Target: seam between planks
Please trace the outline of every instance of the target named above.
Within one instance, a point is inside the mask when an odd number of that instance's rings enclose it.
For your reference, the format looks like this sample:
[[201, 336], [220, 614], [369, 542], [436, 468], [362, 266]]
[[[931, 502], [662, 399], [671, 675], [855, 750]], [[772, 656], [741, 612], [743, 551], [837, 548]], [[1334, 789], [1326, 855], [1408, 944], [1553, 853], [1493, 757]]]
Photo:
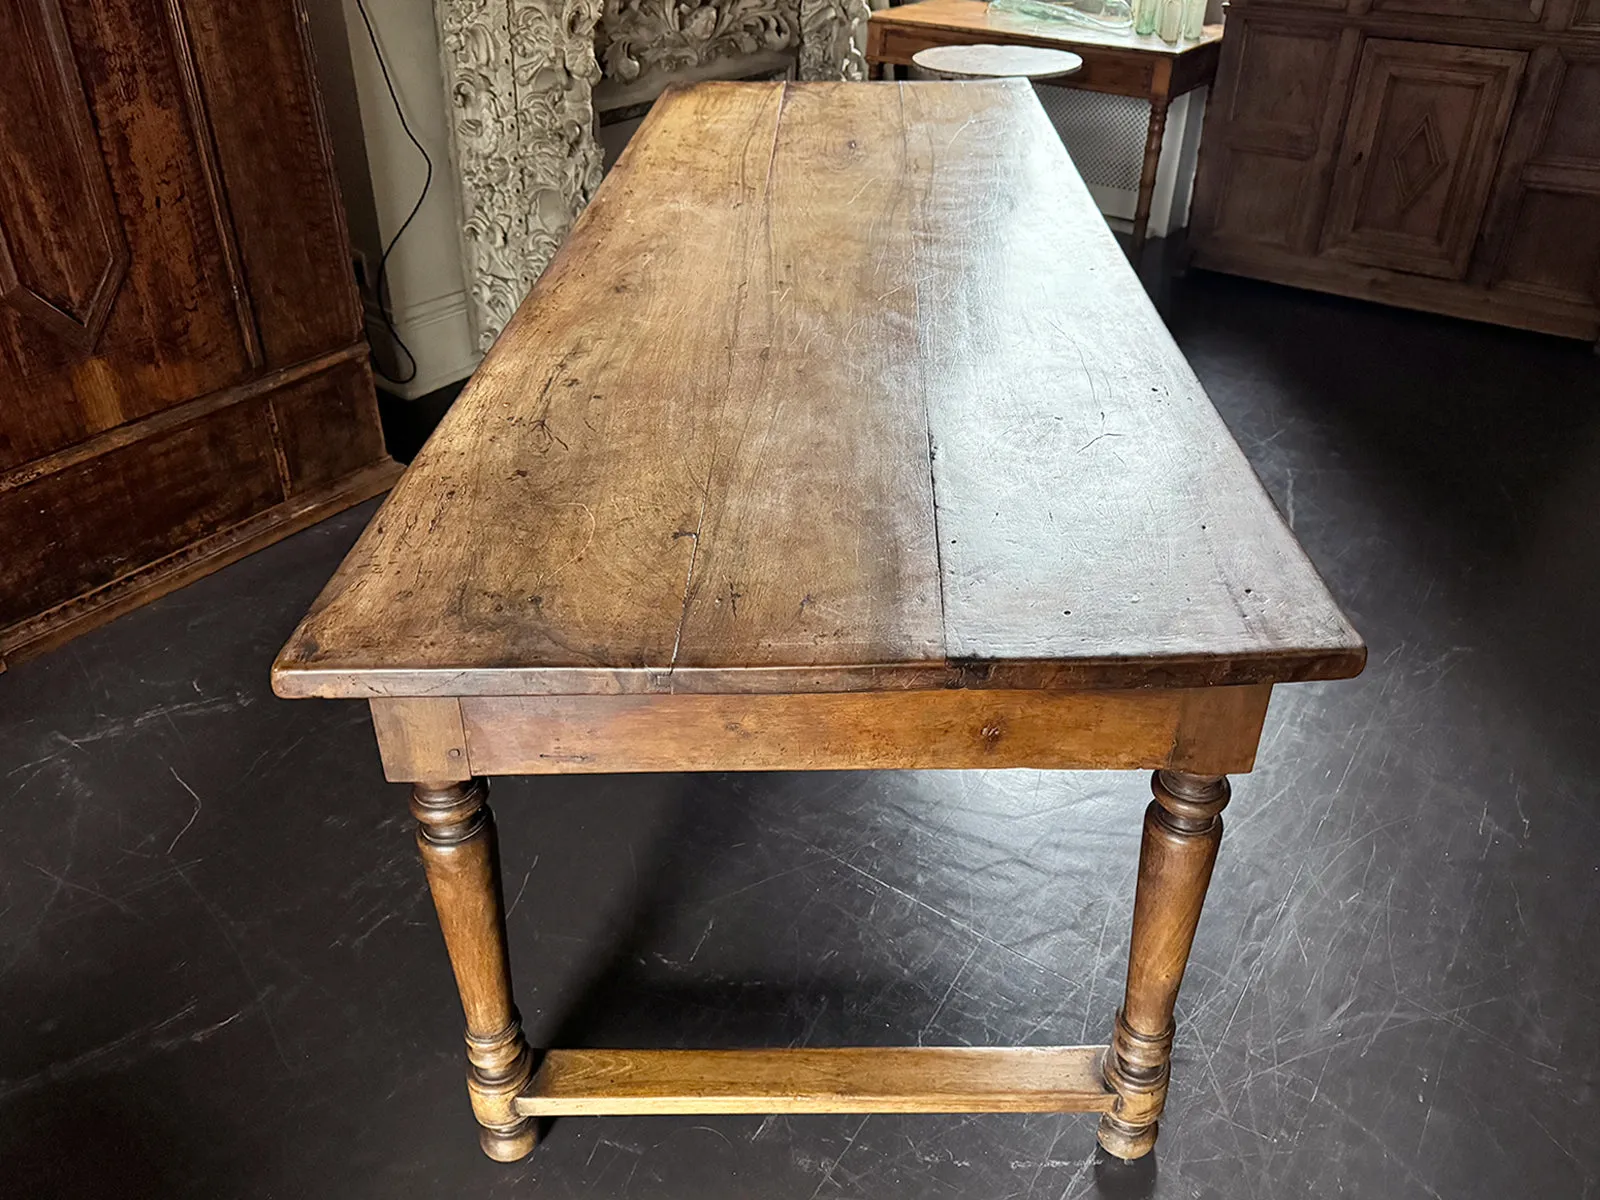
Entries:
[[[926, 360], [920, 352], [922, 330], [921, 273], [918, 251], [921, 239], [921, 192], [914, 191], [910, 194], [914, 223], [912, 229], [912, 298], [919, 348], [917, 365], [921, 386], [922, 410], [928, 457], [929, 502], [931, 513], [940, 619], [940, 651], [947, 667], [954, 665], [950, 657], [949, 634], [945, 592], [945, 573], [942, 556], [942, 535], [940, 527], [935, 465], [936, 451], [931, 422], [931, 410]], [[904, 102], [905, 82], [897, 81], [896, 85], [900, 111], [900, 125], [904, 160], [909, 166], [911, 159], [909, 133]]]

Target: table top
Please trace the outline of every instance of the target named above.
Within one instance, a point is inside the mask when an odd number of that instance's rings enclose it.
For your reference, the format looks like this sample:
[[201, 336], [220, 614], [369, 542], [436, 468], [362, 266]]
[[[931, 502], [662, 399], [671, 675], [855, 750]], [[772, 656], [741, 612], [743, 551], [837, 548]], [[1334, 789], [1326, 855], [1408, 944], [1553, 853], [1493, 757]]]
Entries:
[[708, 83], [664, 94], [470, 383], [280, 654], [272, 678], [280, 696], [471, 695], [655, 692], [802, 692], [949, 687], [1088, 688], [1204, 685], [1345, 677], [1359, 672], [1366, 652], [1261, 487], [1129, 267], [1026, 82]]
[[933, 28], [995, 36], [1010, 34], [1059, 44], [1064, 48], [1101, 48], [1134, 51], [1177, 58], [1205, 48], [1223, 38], [1223, 24], [1205, 26], [1201, 39], [1170, 45], [1154, 35], [1139, 35], [1129, 31], [1108, 30], [1068, 21], [1054, 21], [996, 9], [984, 0], [919, 0], [913, 3], [873, 11], [870, 19], [873, 24]]
[[1079, 55], [1065, 50], [1022, 45], [978, 44], [931, 46], [913, 55], [915, 65], [946, 75], [988, 79], [1003, 78], [1052, 79], [1072, 74], [1082, 69], [1083, 61]]

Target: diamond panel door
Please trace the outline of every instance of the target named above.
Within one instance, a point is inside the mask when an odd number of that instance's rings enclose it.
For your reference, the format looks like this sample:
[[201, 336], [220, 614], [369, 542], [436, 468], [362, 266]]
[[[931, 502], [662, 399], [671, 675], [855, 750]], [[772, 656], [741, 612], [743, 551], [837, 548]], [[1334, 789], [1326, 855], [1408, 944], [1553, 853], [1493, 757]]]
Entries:
[[1524, 52], [1374, 39], [1364, 45], [1322, 246], [1325, 254], [1365, 265], [1459, 281], [1466, 275], [1526, 59]]

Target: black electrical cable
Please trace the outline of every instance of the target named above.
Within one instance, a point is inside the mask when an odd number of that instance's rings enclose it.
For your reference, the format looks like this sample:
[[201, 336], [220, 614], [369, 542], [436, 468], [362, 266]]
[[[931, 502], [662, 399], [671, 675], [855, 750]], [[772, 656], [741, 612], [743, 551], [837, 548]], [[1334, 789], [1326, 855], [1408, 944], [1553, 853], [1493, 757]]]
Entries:
[[391, 377], [374, 361], [376, 372], [390, 382], [403, 385], [416, 379], [418, 368], [416, 359], [400, 336], [393, 321], [385, 294], [388, 261], [391, 253], [420, 210], [430, 190], [434, 170], [432, 160], [408, 123], [363, 0], [356, 0], [356, 5], [361, 16], [390, 97], [403, 130], [426, 164], [426, 175], [422, 189], [409, 214], [383, 250], [373, 286], [379, 310], [388, 335], [410, 363], [409, 373], [403, 378]]

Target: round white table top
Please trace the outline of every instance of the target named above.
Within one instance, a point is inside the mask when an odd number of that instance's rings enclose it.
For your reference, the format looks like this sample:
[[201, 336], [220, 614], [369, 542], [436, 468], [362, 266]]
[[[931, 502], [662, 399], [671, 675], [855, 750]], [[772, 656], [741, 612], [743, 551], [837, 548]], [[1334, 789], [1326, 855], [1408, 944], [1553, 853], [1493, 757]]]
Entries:
[[947, 77], [964, 78], [997, 78], [1018, 77], [1032, 79], [1049, 79], [1072, 74], [1082, 69], [1083, 61], [1079, 55], [1068, 51], [1032, 46], [992, 44], [970, 44], [931, 47], [919, 51], [911, 58], [915, 65]]

